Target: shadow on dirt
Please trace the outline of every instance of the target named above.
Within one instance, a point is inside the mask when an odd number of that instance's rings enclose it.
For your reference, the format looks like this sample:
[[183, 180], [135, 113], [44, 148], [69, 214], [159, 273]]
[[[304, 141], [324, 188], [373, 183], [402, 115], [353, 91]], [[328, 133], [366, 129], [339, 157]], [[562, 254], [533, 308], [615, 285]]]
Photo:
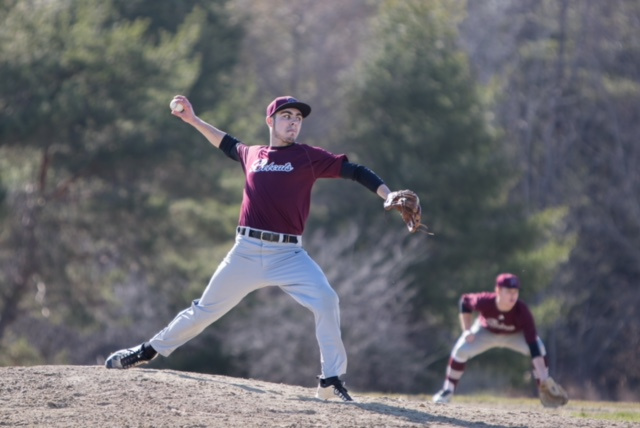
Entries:
[[378, 413], [386, 415], [391, 415], [399, 419], [403, 419], [412, 423], [447, 424], [463, 427], [486, 428], [526, 428], [525, 426], [503, 425], [494, 425], [481, 422], [473, 422], [449, 417], [433, 415], [426, 412], [417, 411], [401, 407], [393, 406], [387, 404], [377, 403], [354, 403], [354, 405], [364, 410]]

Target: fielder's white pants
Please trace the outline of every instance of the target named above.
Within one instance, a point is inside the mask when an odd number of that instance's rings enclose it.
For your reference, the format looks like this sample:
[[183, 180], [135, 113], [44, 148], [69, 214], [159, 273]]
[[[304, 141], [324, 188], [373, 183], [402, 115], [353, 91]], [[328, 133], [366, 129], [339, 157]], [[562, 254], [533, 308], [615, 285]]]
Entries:
[[[470, 343], [466, 341], [466, 335], [464, 334], [459, 338], [452, 351], [451, 355], [457, 362], [464, 363], [470, 359], [493, 348], [507, 348], [526, 356], [530, 356], [530, 349], [524, 338], [524, 334], [520, 332], [512, 334], [496, 334], [482, 327], [477, 319], [470, 330], [475, 336], [474, 340]], [[538, 336], [537, 340], [542, 356], [546, 356], [546, 351], [543, 342]]]
[[202, 332], [206, 327], [220, 318], [239, 303], [250, 292], [266, 286], [278, 286], [314, 314], [317, 340], [320, 348], [322, 376], [326, 377], [345, 375], [347, 367], [347, 356], [341, 337], [340, 324], [339, 299], [321, 269], [302, 247], [300, 243], [273, 243], [237, 234], [235, 245], [218, 267], [200, 298], [193, 301], [192, 305], [178, 314], [170, 324], [151, 339], [150, 343], [157, 352], [166, 357], [179, 347]]

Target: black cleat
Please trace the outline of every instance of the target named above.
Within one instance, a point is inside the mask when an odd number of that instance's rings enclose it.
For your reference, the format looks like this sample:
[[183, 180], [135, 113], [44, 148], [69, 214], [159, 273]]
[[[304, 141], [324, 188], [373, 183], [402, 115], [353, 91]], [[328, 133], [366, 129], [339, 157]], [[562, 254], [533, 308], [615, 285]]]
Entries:
[[348, 402], [352, 402], [353, 400], [344, 385], [344, 382], [340, 380], [338, 376], [334, 376], [326, 379], [318, 378], [319, 382], [316, 397], [321, 399], [326, 400], [336, 397], [339, 397], [343, 401]]
[[[149, 363], [152, 360], [158, 355], [152, 348], [147, 348], [142, 344], [132, 348], [120, 350], [110, 355], [105, 362], [105, 367], [109, 369], [127, 369], [132, 368]], [[149, 356], [151, 353], [153, 356]]]

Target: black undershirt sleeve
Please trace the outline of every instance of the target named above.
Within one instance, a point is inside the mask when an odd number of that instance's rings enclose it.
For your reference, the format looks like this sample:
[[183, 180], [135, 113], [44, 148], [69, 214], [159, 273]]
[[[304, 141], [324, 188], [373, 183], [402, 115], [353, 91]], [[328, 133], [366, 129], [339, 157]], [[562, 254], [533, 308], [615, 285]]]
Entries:
[[349, 162], [343, 162], [340, 177], [353, 180], [359, 183], [375, 193], [380, 185], [384, 184], [384, 181], [372, 171], [368, 168], [362, 165]]
[[219, 146], [219, 149], [223, 151], [228, 157], [236, 161], [240, 161], [236, 148], [236, 146], [240, 141], [226, 133]]
[[459, 298], [459, 312], [462, 313], [471, 313], [473, 312], [471, 308], [472, 307], [469, 307], [464, 296], [461, 296], [460, 300]]
[[529, 349], [530, 349], [531, 357], [534, 358], [542, 355], [538, 343], [537, 339], [536, 341], [532, 343], [528, 343]]

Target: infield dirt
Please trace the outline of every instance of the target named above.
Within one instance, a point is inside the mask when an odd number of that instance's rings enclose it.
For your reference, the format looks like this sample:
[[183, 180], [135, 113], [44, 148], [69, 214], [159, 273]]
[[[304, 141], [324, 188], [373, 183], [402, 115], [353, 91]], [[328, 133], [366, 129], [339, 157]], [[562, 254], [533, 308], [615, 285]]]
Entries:
[[546, 409], [539, 406], [454, 403], [447, 405], [436, 405], [425, 399], [399, 398], [352, 393], [356, 402], [322, 401], [314, 398], [316, 388], [285, 385], [255, 380], [204, 374], [154, 369], [108, 370], [100, 366], [52, 366], [0, 367], [0, 427], [202, 427], [351, 427], [520, 427], [579, 428], [629, 427], [638, 425], [577, 417], [581, 409], [572, 403], [560, 409]]

